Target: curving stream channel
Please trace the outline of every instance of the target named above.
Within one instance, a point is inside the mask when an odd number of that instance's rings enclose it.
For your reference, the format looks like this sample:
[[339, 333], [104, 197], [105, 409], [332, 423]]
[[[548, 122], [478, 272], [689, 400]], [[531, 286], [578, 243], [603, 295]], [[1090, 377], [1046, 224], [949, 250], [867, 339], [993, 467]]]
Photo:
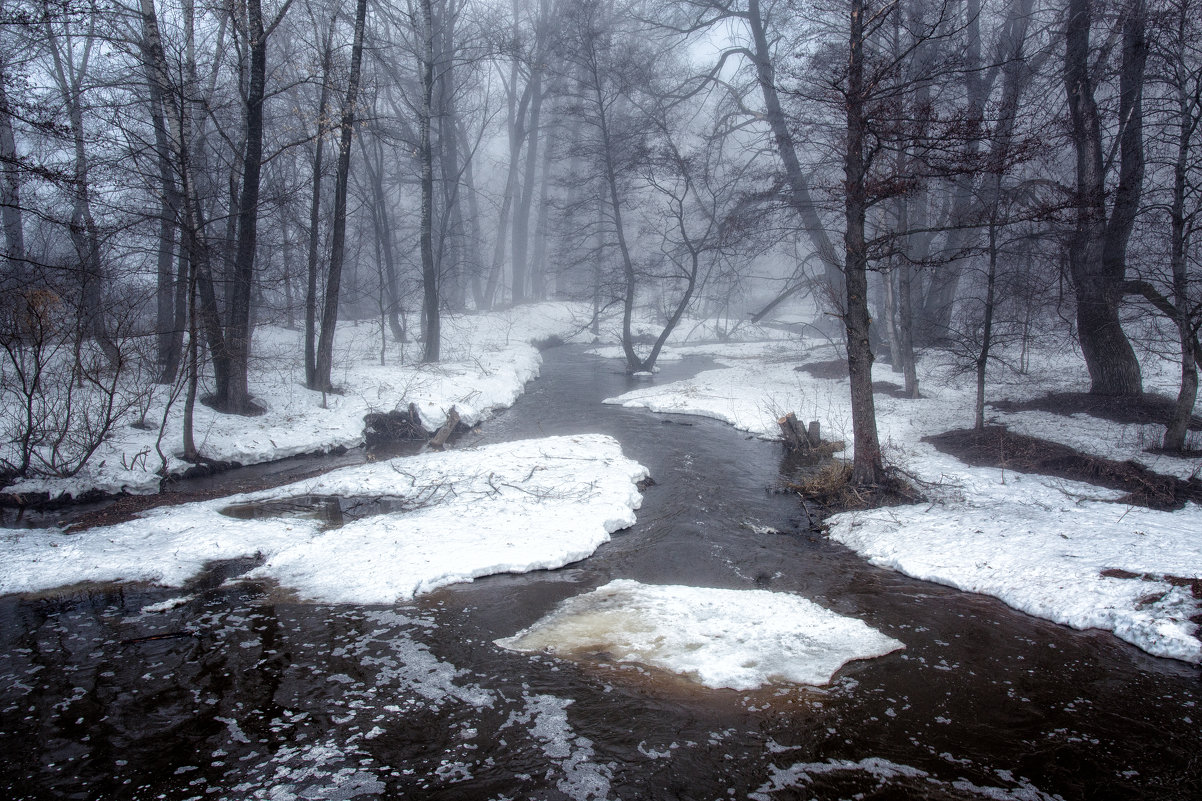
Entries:
[[[107, 799], [602, 799], [977, 799], [1202, 798], [1202, 670], [1152, 657], [1101, 632], [1077, 632], [1013, 612], [1000, 603], [873, 568], [847, 550], [809, 532], [793, 499], [768, 493], [779, 468], [779, 445], [754, 440], [718, 422], [603, 406], [599, 401], [630, 386], [613, 364], [562, 347], [545, 353], [543, 375], [513, 407], [482, 427], [484, 442], [588, 431], [611, 434], [653, 474], [636, 526], [617, 534], [591, 558], [559, 571], [489, 577], [386, 608], [301, 604], [269, 584], [228, 581], [252, 563], [216, 564], [184, 591], [132, 585], [80, 586], [43, 595], [0, 597], [0, 797]], [[616, 578], [726, 588], [760, 588], [797, 593], [905, 642], [904, 651], [844, 667], [827, 688], [775, 687], [755, 692], [715, 691], [639, 668], [597, 660], [583, 664], [504, 651], [491, 643], [533, 623], [559, 602]], [[706, 366], [696, 361], [667, 366], [657, 381], [673, 381]]]

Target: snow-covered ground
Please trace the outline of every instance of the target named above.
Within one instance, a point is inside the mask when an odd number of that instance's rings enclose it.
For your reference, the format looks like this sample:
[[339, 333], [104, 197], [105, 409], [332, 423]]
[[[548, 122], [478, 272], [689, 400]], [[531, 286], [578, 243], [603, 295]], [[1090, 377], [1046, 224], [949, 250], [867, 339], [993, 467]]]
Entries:
[[728, 590], [682, 586], [651, 586], [628, 580], [615, 580], [589, 593], [571, 598], [546, 617], [512, 637], [497, 641], [498, 645], [517, 651], [550, 653], [567, 656], [604, 651], [620, 662], [642, 664], [684, 675], [708, 687], [750, 690], [777, 680], [819, 686], [828, 683], [836, 671], [849, 661], [881, 656], [903, 647], [902, 643], [884, 635], [859, 620], [840, 616], [798, 596], [761, 590]]
[[[202, 456], [218, 461], [252, 464], [308, 453], [354, 447], [363, 443], [363, 416], [369, 412], [388, 411], [416, 403], [426, 429], [436, 431], [454, 405], [463, 423], [472, 426], [496, 410], [510, 406], [523, 391], [526, 382], [538, 376], [541, 360], [533, 342], [555, 336], [566, 339], [578, 334], [591, 318], [587, 305], [546, 302], [506, 312], [444, 317], [443, 360], [437, 364], [421, 364], [420, 344], [388, 342], [382, 360], [379, 324], [342, 323], [336, 330], [333, 381], [341, 392], [327, 395], [304, 388], [302, 332], [265, 326], [255, 329], [250, 382], [252, 395], [266, 413], [253, 418], [221, 414], [197, 403], [193, 433]], [[18, 481], [5, 490], [16, 493], [47, 492], [53, 497], [96, 489], [106, 492], [154, 493], [158, 490], [164, 455], [166, 472], [178, 473], [190, 466], [178, 457], [182, 449], [182, 397], [169, 404], [169, 391], [159, 387], [144, 414], [150, 430], [131, 426], [133, 419], [123, 420], [80, 473], [70, 478], [43, 478]]]
[[[1202, 577], [1202, 509], [1193, 503], [1176, 512], [1162, 512], [1112, 503], [1120, 494], [1086, 484], [998, 469], [971, 467], [921, 441], [922, 437], [972, 425], [973, 385], [938, 363], [924, 364], [920, 374], [923, 399], [911, 400], [876, 394], [878, 427], [888, 460], [934, 486], [924, 504], [836, 515], [830, 519], [830, 535], [875, 563], [920, 578], [994, 596], [1019, 610], [1078, 628], [1101, 627], [1155, 655], [1202, 663], [1202, 643], [1190, 618], [1199, 612], [1199, 603], [1182, 580]], [[851, 416], [847, 379], [820, 379], [793, 368], [804, 361], [821, 361], [837, 357], [832, 348], [782, 343], [773, 350], [750, 346], [736, 359], [732, 350], [717, 360], [724, 366], [684, 381], [635, 390], [606, 402], [656, 411], [709, 416], [768, 439], [778, 435], [776, 418], [794, 410], [802, 420], [819, 419], [826, 439], [844, 439], [851, 457]], [[1200, 460], [1152, 456], [1141, 449], [1164, 429], [1154, 426], [1125, 426], [1082, 415], [1068, 417], [1039, 412], [1007, 414], [989, 410], [992, 421], [1110, 458], [1137, 460], [1164, 472], [1184, 476], [1197, 472]], [[991, 383], [988, 397], [1022, 399], [1052, 391], [1085, 391], [1089, 382], [1078, 356], [1043, 354], [1033, 362], [1034, 375], [1009, 377], [1006, 384]], [[876, 364], [873, 379], [901, 383], [886, 364]]]
[[[587, 557], [615, 531], [633, 524], [641, 499], [636, 483], [648, 475], [644, 467], [624, 457], [617, 441], [599, 434], [529, 440], [390, 460], [341, 469], [316, 478], [261, 492], [154, 510], [136, 520], [68, 535], [54, 530], [0, 531], [0, 594], [41, 590], [86, 581], [140, 581], [181, 587], [210, 561], [258, 556], [265, 561], [249, 576], [274, 579], [306, 600], [385, 605], [455, 582], [490, 574], [555, 568]], [[291, 500], [302, 506], [313, 498], [340, 497], [347, 501], [386, 502], [377, 513], [329, 530], [319, 519], [285, 510]], [[233, 517], [221, 511], [234, 504], [244, 509], [265, 503], [277, 510], [254, 520]]]
[[[611, 451], [617, 446], [586, 440], [593, 452], [539, 460], [531, 453], [501, 457], [523, 465], [517, 476], [498, 483], [499, 470], [449, 454], [359, 468], [254, 496], [260, 501], [305, 495], [401, 497], [414, 510], [351, 522], [332, 536], [310, 519], [234, 520], [220, 515], [218, 502], [155, 512], [138, 521], [69, 537], [56, 532], [2, 533], [10, 557], [1, 574], [0, 592], [42, 588], [83, 580], [147, 580], [178, 586], [210, 560], [260, 554], [267, 560], [258, 573], [276, 578], [306, 598], [365, 602], [388, 601], [485, 573], [555, 566], [586, 557], [613, 528], [627, 524], [638, 497], [629, 493], [594, 508], [583, 488], [595, 471], [618, 470], [626, 485], [636, 468]], [[831, 536], [873, 562], [914, 576], [997, 597], [1014, 607], [1073, 627], [1103, 627], [1154, 654], [1202, 663], [1197, 626], [1189, 620], [1199, 609], [1185, 581], [1202, 577], [1202, 510], [1192, 504], [1175, 513], [1115, 505], [1116, 493], [1075, 482], [966, 465], [920, 441], [922, 437], [972, 423], [972, 383], [933, 358], [922, 363], [922, 400], [908, 400], [877, 394], [878, 423], [888, 459], [933, 486], [922, 505], [839, 515], [831, 519]], [[513, 402], [540, 367], [534, 339], [593, 341], [587, 306], [542, 304], [499, 313], [447, 318], [444, 363], [420, 366], [416, 354], [392, 349], [380, 365], [378, 326], [341, 326], [335, 380], [345, 392], [325, 397], [301, 388], [298, 333], [264, 327], [257, 332], [253, 391], [268, 413], [256, 418], [230, 417], [198, 407], [197, 437], [208, 457], [247, 463], [360, 443], [364, 413], [417, 404], [429, 429], [440, 426], [452, 404], [469, 425]], [[642, 388], [606, 402], [670, 413], [707, 415], [763, 437], [776, 437], [776, 419], [787, 410], [822, 422], [824, 437], [851, 442], [847, 380], [816, 378], [796, 365], [839, 358], [833, 345], [784, 337], [779, 330], [687, 319], [664, 351], [664, 360], [703, 353], [723, 365], [689, 380]], [[1124, 426], [1088, 417], [990, 410], [990, 420], [1110, 458], [1133, 458], [1180, 477], [1196, 473], [1199, 461], [1147, 455], [1142, 447], [1160, 435], [1157, 426]], [[91, 488], [153, 491], [158, 479], [153, 432], [124, 427], [82, 474], [64, 482], [24, 482], [9, 490], [71, 492]], [[1035, 353], [1026, 377], [996, 372], [988, 396], [1021, 400], [1051, 391], [1080, 391], [1088, 386], [1084, 366], [1074, 353]], [[163, 442], [170, 470], [183, 466], [171, 453], [179, 439], [178, 407], [168, 414]], [[1149, 371], [1148, 384], [1162, 390], [1171, 388], [1171, 366]], [[530, 516], [561, 519], [555, 538], [529, 523]], [[435, 526], [464, 536], [422, 538], [422, 526]], [[886, 364], [876, 365], [876, 380], [899, 381]], [[437, 487], [449, 487], [478, 503], [464, 505]], [[612, 314], [601, 325], [603, 343], [617, 325]], [[446, 550], [421, 550], [422, 539], [440, 540]], [[513, 532], [535, 537], [525, 545], [513, 542]], [[415, 566], [406, 571], [384, 564], [399, 560]], [[702, 343], [720, 332], [726, 342]]]

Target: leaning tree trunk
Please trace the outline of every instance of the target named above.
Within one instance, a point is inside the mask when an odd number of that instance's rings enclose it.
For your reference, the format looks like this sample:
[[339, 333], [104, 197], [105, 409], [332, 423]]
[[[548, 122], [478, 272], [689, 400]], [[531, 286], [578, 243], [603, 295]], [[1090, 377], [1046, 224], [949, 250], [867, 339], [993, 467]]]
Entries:
[[818, 213], [818, 207], [813, 199], [807, 172], [802, 167], [797, 152], [797, 144], [790, 129], [779, 97], [769, 40], [759, 0], [750, 0], [746, 17], [750, 27], [754, 48], [752, 53], [757, 79], [765, 104], [765, 116], [784, 170], [788, 188], [788, 202], [799, 218], [802, 228], [813, 244], [824, 271], [831, 294], [830, 298], [836, 306], [840, 300], [843, 279], [838, 256]]
[[316, 373], [316, 388], [324, 390], [332, 389], [331, 377], [333, 341], [337, 320], [341, 275], [344, 262], [348, 184], [355, 114], [360, 76], [367, 0], [357, 0], [348, 88], [341, 114], [339, 152], [336, 173], [334, 212], [331, 236], [331, 255], [324, 299], [321, 331], [317, 350]]

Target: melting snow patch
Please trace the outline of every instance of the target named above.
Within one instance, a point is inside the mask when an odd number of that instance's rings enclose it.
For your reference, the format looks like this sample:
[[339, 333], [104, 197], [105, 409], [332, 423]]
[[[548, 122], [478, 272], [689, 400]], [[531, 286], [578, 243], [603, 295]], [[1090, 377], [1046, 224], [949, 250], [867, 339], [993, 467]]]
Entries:
[[[495, 573], [553, 569], [590, 556], [614, 531], [632, 525], [642, 500], [636, 483], [649, 475], [644, 467], [624, 457], [616, 439], [598, 434], [521, 441], [365, 464], [256, 494], [154, 510], [138, 520], [70, 535], [51, 530], [0, 531], [6, 558], [0, 565], [0, 593], [31, 591], [85, 581], [146, 581], [178, 587], [210, 561], [261, 554], [265, 562], [249, 576], [275, 579], [309, 599], [338, 603], [392, 603], [452, 583]], [[315, 521], [283, 515], [244, 520], [225, 516], [219, 511], [234, 501], [243, 504], [317, 496], [389, 498], [400, 511], [382, 513], [327, 531]]]
[[903, 644], [854, 619], [837, 615], [797, 596], [760, 590], [727, 590], [681, 586], [651, 586], [628, 580], [617, 580], [589, 593], [572, 598], [535, 625], [496, 644], [509, 649], [524, 652], [548, 651], [558, 655], [570, 656], [605, 650], [617, 661], [640, 663], [683, 675], [709, 687], [748, 690], [777, 680], [812, 685], [827, 684], [835, 672], [848, 661], [877, 657], [902, 648]]

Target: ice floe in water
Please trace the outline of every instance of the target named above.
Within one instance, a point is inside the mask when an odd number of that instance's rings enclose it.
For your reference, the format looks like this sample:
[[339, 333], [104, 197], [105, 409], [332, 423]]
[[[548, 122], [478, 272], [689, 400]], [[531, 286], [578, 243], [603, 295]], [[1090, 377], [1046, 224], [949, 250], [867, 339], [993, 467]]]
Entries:
[[642, 664], [680, 674], [709, 687], [749, 690], [777, 681], [823, 686], [846, 662], [885, 655], [905, 646], [860, 621], [833, 613], [797, 596], [760, 590], [727, 590], [697, 587], [646, 585], [632, 580], [616, 580], [588, 593], [567, 600], [549, 615], [515, 636], [495, 641], [504, 648], [524, 652], [545, 652], [568, 657], [603, 651], [616, 661]]

